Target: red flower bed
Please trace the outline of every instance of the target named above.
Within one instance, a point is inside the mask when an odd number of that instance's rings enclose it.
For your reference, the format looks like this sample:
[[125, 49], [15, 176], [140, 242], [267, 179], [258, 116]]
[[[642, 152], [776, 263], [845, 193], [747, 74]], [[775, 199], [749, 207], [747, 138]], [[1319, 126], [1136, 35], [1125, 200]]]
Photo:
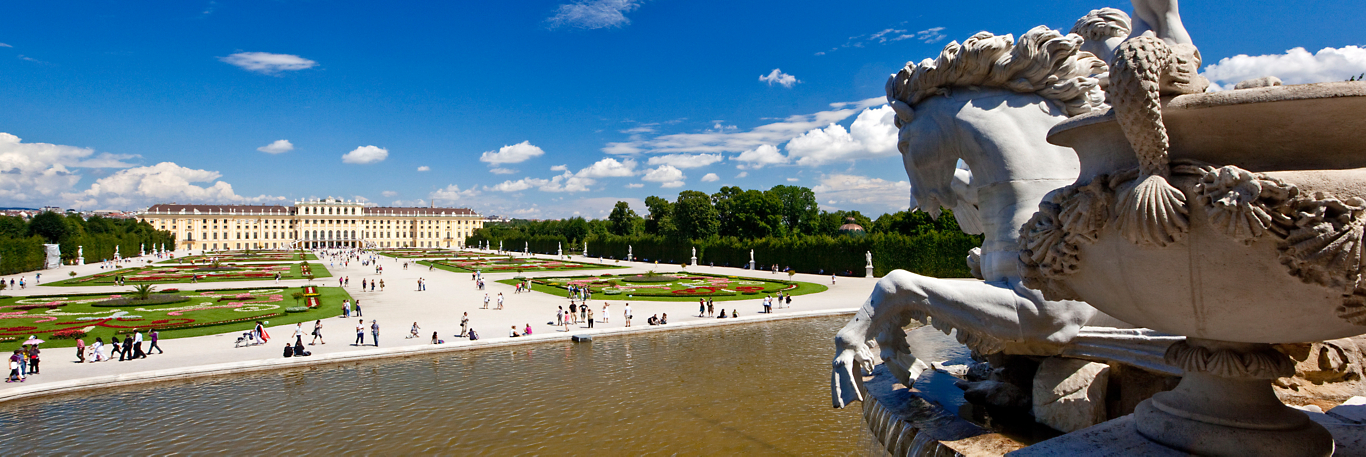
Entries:
[[75, 339], [86, 335], [85, 331], [79, 328], [74, 328], [70, 329], [60, 330], [51, 334], [54, 339]]
[[718, 289], [713, 287], [695, 287], [672, 291], [673, 294], [687, 295], [700, 294], [709, 294], [716, 293]]
[[760, 286], [742, 286], [734, 288], [740, 292], [758, 292], [763, 291], [764, 288]]

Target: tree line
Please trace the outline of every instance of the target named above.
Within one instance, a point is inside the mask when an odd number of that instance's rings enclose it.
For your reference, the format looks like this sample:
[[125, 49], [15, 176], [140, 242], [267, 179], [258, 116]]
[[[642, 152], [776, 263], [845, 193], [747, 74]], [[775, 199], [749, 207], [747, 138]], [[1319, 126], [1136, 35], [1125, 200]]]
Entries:
[[[752, 248], [758, 269], [769, 269], [773, 265], [802, 272], [864, 275], [865, 252], [872, 252], [877, 275], [899, 268], [938, 277], [965, 277], [971, 275], [964, 260], [969, 249], [980, 246], [982, 237], [962, 233], [951, 211], [945, 211], [937, 220], [915, 210], [883, 214], [873, 220], [857, 211], [821, 211], [810, 188], [780, 185], [764, 191], [725, 186], [712, 195], [692, 190], [681, 191], [674, 200], [652, 195], [645, 200], [645, 215], [638, 214], [627, 202], [617, 202], [607, 219], [591, 220], [580, 217], [561, 220], [536, 221], [516, 219], [504, 224], [485, 225], [465, 241], [470, 245], [487, 241], [496, 248], [500, 240], [506, 250], [552, 253], [561, 245], [566, 254], [582, 254], [582, 243], [588, 241], [590, 257], [625, 258], [629, 250], [636, 258], [675, 264], [688, 262], [695, 247], [701, 264], [747, 266]], [[839, 228], [850, 220], [864, 228], [865, 233], [842, 233]]]
[[78, 254], [78, 247], [82, 248], [85, 261], [89, 263], [113, 258], [117, 246], [121, 255], [127, 257], [136, 256], [142, 246], [149, 250], [163, 244], [170, 248], [174, 247], [174, 236], [168, 232], [156, 230], [149, 224], [132, 219], [118, 219], [93, 216], [87, 219], [78, 214], [61, 214], [53, 212], [43, 212], [26, 221], [23, 217], [0, 216], [0, 274], [10, 274], [41, 269], [46, 258], [45, 244], [59, 244], [62, 261], [67, 264], [75, 262]]

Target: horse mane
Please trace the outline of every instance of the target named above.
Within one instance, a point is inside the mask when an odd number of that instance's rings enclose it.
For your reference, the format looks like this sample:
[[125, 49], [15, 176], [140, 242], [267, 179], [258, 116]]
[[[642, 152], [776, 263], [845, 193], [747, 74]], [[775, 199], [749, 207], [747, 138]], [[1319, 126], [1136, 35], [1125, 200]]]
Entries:
[[1061, 105], [1069, 117], [1090, 112], [1104, 103], [1104, 94], [1095, 75], [1105, 73], [1108, 69], [1105, 62], [1080, 49], [1085, 40], [1077, 34], [1064, 34], [1044, 26], [1038, 26], [1025, 33], [1017, 43], [1011, 34], [999, 36], [980, 31], [960, 44], [955, 41], [946, 45], [937, 59], [927, 59], [917, 64], [909, 63], [888, 81], [887, 93], [889, 101], [898, 114], [897, 126], [910, 122], [913, 117], [913, 107], [929, 97], [946, 94], [955, 86], [964, 87], [968, 86], [1002, 88], [1021, 93], [1032, 93]]

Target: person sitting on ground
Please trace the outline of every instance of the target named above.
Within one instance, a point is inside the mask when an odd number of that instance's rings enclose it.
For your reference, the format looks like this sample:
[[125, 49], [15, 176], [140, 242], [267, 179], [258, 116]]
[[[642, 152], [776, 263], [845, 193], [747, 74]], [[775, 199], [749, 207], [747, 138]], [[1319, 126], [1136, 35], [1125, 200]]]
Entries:
[[284, 347], [283, 356], [287, 358], [294, 356], [294, 349], [292, 345], [286, 343]]
[[656, 315], [652, 315], [651, 317], [647, 319], [647, 324], [650, 325], [658, 325], [658, 316]]
[[420, 336], [419, 333], [420, 328], [416, 322], [414, 322], [410, 331], [410, 335], [406, 338], [416, 338]]
[[440, 344], [442, 341], [438, 339], [438, 336], [437, 332], [433, 332], [432, 339], [432, 344]]
[[662, 316], [659, 321], [659, 325], [666, 325], [667, 323], [667, 313], [663, 313]]
[[509, 337], [519, 337], [523, 335], [519, 334], [515, 325], [512, 325], [511, 328]]
[[524, 332], [523, 334], [528, 336], [532, 334], [532, 328], [528, 322], [525, 327]]
[[722, 319], [727, 318], [727, 316], [725, 310], [722, 308], [720, 311], [718, 318], [717, 316], [718, 319]]
[[306, 350], [300, 340], [296, 342], [293, 348], [295, 357], [311, 356], [311, 352]]
[[469, 340], [473, 341], [479, 339], [479, 337], [476, 331], [472, 328], [470, 328], [469, 331]]
[[738, 318], [738, 309], [732, 309], [732, 313], [731, 317], [734, 318]]

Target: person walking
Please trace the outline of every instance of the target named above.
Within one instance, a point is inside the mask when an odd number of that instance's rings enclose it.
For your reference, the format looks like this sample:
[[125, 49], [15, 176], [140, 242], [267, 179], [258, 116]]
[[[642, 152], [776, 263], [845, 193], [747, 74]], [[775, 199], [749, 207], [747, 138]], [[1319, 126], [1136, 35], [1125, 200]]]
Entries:
[[624, 308], [624, 312], [625, 326], [629, 327], [631, 326], [632, 314], [630, 304], [626, 303]]
[[587, 318], [587, 312], [589, 307], [585, 298], [582, 305], [579, 308], [579, 322], [586, 322]]
[[326, 343], [322, 339], [321, 333], [323, 325], [320, 319], [315, 321], [315, 324], [312, 333], [313, 338], [309, 345], [315, 345], [318, 341], [322, 341], [322, 345]]
[[304, 336], [304, 331], [302, 326], [302, 322], [298, 322], [300, 323], [296, 323], [296, 327], [293, 335], [296, 339], [295, 346], [302, 346], [302, 336]]
[[76, 341], [76, 354], [78, 359], [78, 363], [85, 363], [86, 360], [85, 355], [85, 344], [83, 339], [78, 338]]
[[570, 322], [569, 313], [562, 309], [560, 310], [563, 315], [561, 322], [565, 332], [570, 332], [569, 326]]
[[378, 341], [379, 331], [379, 327], [376, 320], [372, 320], [371, 330], [373, 341], [374, 346], [379, 347]]
[[563, 306], [558, 306], [558, 309], [556, 313], [556, 326], [563, 326], [564, 310]]
[[594, 313], [588, 306], [584, 306], [583, 309], [587, 310], [586, 319], [588, 324], [588, 328], [594, 328]]
[[342, 304], [343, 318], [349, 318], [351, 313], [351, 305], [349, 299], [344, 299]]
[[708, 317], [714, 317], [714, 300], [708, 297], [706, 308]]
[[705, 317], [706, 312], [706, 308], [705, 299], [701, 298], [699, 298], [699, 318], [704, 317]]
[[40, 350], [37, 344], [30, 345], [26, 355], [29, 363], [29, 374], [39, 374]]
[[354, 314], [357, 318], [362, 316], [360, 304], [359, 305], [360, 300], [356, 299], [354, 303]]
[[383, 292], [385, 287], [385, 281], [382, 279], [379, 280], [380, 291]]
[[502, 292], [499, 292], [497, 298], [497, 307], [498, 311], [503, 309], [504, 300], [504, 296]]
[[353, 345], [358, 346], [363, 346], [364, 328], [365, 328], [363, 319], [360, 319], [356, 327], [356, 339]]
[[571, 301], [571, 306], [570, 304], [568, 315], [567, 313], [568, 318], [572, 323], [577, 324], [578, 322], [577, 317], [578, 311], [578, 307], [575, 302]]
[[486, 293], [483, 300], [483, 308], [481, 309], [487, 309], [489, 308], [490, 298], [488, 294]]
[[132, 360], [136, 358], [136, 354], [133, 349], [133, 337], [130, 335], [126, 335], [123, 341], [123, 351], [121, 355], [120, 361], [128, 360]]
[[609, 311], [609, 303], [604, 301], [601, 323], [608, 323], [610, 314]]
[[[120, 346], [120, 342], [117, 336], [112, 336], [110, 344], [111, 350], [108, 359], [112, 360], [115, 353], [119, 354], [121, 362], [124, 358], [122, 349]], [[97, 337], [97, 343], [100, 341]]]
[[154, 329], [149, 333], [150, 339], [150, 345], [147, 351], [149, 355], [153, 349], [157, 350], [159, 354], [164, 354], [164, 351], [160, 348], [158, 344], [159, 340], [159, 331]]

